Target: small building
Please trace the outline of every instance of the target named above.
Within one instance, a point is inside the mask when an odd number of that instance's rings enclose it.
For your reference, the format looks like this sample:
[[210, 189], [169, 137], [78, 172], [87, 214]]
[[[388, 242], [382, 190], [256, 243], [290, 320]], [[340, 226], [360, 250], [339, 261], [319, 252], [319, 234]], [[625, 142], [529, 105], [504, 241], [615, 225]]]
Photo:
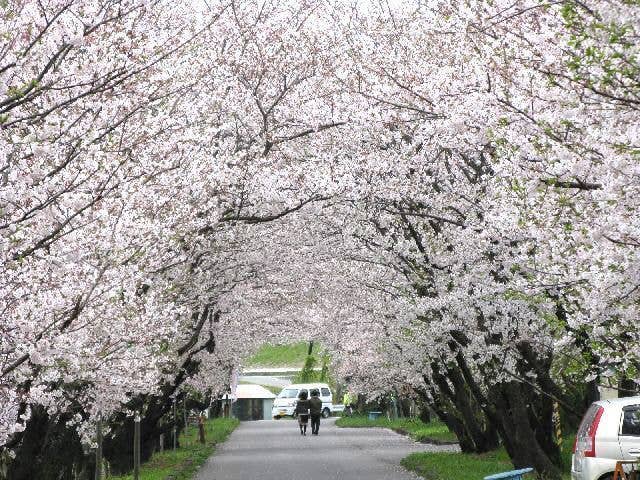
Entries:
[[268, 420], [272, 419], [272, 407], [276, 396], [268, 390], [260, 385], [246, 384], [241, 384], [236, 387], [235, 396], [235, 400], [232, 406], [232, 415], [242, 421], [253, 420]]

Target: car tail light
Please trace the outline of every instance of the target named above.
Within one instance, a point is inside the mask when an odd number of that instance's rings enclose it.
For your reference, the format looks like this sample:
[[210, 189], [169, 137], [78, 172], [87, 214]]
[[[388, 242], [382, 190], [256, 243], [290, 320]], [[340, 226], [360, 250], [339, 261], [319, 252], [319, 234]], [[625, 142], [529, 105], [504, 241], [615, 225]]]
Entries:
[[604, 412], [604, 408], [594, 404], [589, 408], [582, 421], [577, 434], [573, 452], [586, 457], [596, 457], [596, 435], [600, 420]]
[[596, 434], [602, 415], [604, 412], [604, 408], [600, 407], [599, 408], [588, 430], [588, 434], [587, 447], [584, 452], [585, 457], [595, 457], [596, 455], [595, 448], [596, 450]]

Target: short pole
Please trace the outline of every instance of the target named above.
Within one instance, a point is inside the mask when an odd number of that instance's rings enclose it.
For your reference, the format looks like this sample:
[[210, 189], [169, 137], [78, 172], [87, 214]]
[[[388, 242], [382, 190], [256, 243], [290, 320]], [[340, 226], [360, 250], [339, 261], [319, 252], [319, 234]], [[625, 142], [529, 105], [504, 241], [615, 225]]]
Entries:
[[103, 439], [102, 428], [102, 424], [101, 417], [99, 417], [96, 426], [96, 440], [97, 446], [95, 460], [96, 458], [95, 476], [95, 480], [102, 480], [102, 445]]
[[134, 480], [139, 480], [140, 460], [140, 442], [141, 440], [140, 417], [137, 413], [134, 422], [134, 474], [133, 476]]
[[176, 400], [174, 397], [173, 406], [173, 448], [174, 452], [175, 452], [177, 445], [177, 428], [176, 421], [177, 423], [176, 414]]
[[186, 435], [188, 431], [188, 427], [187, 408], [187, 401], [186, 394], [183, 401], [183, 415], [184, 429], [185, 435]]
[[164, 433], [161, 433], [159, 437], [159, 451], [162, 452], [164, 451]]

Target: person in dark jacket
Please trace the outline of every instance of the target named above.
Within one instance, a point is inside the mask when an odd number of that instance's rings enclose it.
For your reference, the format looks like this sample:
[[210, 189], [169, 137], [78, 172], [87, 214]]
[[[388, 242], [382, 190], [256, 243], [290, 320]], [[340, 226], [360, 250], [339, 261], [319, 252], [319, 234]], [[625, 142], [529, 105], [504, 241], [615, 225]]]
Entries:
[[306, 390], [302, 390], [299, 394], [294, 413], [298, 416], [298, 420], [300, 428], [301, 435], [306, 435], [306, 431], [308, 423], [309, 417], [309, 412], [310, 406], [308, 398], [308, 393]]
[[320, 394], [318, 390], [316, 389], [311, 391], [311, 397], [309, 401], [310, 409], [312, 435], [318, 435], [319, 432], [320, 420], [322, 412], [322, 401], [319, 397]]

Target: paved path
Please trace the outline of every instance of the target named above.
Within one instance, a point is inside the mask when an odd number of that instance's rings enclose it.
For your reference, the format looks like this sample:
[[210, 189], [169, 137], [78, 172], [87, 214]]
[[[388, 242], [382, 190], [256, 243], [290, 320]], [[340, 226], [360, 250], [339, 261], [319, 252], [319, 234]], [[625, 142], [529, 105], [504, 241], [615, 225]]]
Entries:
[[322, 420], [319, 436], [311, 436], [309, 430], [306, 437], [301, 436], [295, 422], [291, 420], [278, 420], [243, 422], [200, 470], [195, 480], [414, 480], [419, 477], [404, 470], [399, 464], [401, 459], [410, 453], [418, 451], [453, 451], [458, 447], [418, 444], [403, 436], [386, 429], [376, 428], [339, 428], [335, 426], [335, 419]]

